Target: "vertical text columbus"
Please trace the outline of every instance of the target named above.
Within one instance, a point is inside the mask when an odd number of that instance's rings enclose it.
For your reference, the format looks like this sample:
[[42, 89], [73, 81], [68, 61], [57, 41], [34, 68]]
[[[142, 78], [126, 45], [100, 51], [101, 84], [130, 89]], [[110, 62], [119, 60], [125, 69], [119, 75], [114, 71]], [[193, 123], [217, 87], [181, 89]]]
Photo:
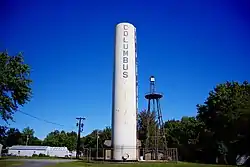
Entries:
[[123, 30], [123, 47], [122, 51], [123, 49], [122, 53], [123, 51], [122, 58], [123, 74], [123, 78], [128, 78], [128, 67], [129, 69], [128, 60], [129, 60], [128, 55], [128, 46], [129, 48], [128, 41], [128, 25], [124, 25], [123, 28], [124, 32]]

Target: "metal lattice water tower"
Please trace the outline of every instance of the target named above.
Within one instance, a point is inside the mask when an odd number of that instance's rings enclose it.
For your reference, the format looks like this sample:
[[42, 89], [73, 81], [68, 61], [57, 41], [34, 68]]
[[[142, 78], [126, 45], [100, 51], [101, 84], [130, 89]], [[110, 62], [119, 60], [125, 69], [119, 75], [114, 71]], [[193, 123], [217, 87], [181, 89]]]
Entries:
[[[166, 150], [167, 148], [167, 143], [165, 135], [164, 127], [164, 123], [162, 118], [162, 114], [160, 104], [160, 99], [164, 96], [160, 93], [156, 92], [155, 82], [155, 78], [156, 77], [152, 76], [150, 78], [150, 92], [145, 95], [145, 97], [148, 101], [148, 104], [147, 113], [152, 113], [156, 116], [155, 121], [155, 125], [156, 125], [155, 129], [154, 134], [150, 134], [150, 128], [149, 130], [150, 124], [148, 119], [147, 123], [147, 131], [146, 148], [146, 152], [152, 152], [152, 159], [158, 160], [159, 158], [159, 153], [161, 149]], [[151, 140], [153, 137], [154, 141], [153, 144], [149, 141], [151, 137]]]

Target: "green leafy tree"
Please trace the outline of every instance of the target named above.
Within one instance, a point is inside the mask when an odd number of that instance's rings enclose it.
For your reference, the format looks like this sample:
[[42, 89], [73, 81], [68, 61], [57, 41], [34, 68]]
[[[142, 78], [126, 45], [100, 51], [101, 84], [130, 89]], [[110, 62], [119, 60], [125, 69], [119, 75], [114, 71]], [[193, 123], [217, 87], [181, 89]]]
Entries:
[[99, 146], [100, 148], [104, 148], [105, 147], [104, 144], [105, 140], [111, 140], [111, 136], [112, 130], [110, 127], [107, 127], [100, 132], [99, 133], [99, 144], [100, 142]]
[[181, 134], [182, 132], [181, 121], [177, 120], [173, 120], [175, 119], [166, 121], [164, 126], [165, 128], [166, 134], [166, 138], [168, 142], [168, 147], [172, 148], [179, 147], [179, 146], [181, 143]]
[[34, 136], [35, 131], [29, 127], [25, 127], [27, 128], [24, 128], [22, 132], [23, 134], [23, 135], [32, 137], [33, 136]]
[[8, 120], [12, 120], [13, 118], [13, 114], [17, 111], [19, 106], [22, 106], [30, 100], [31, 94], [31, 90], [30, 85], [32, 81], [29, 77], [30, 72], [30, 68], [29, 65], [25, 64], [24, 61], [23, 57], [21, 53], [17, 55], [13, 56], [9, 56], [7, 52], [3, 52], [1, 53], [0, 54], [0, 114], [2, 119], [7, 122]]
[[61, 146], [61, 143], [59, 143], [59, 139], [60, 131], [56, 130], [54, 131], [49, 133], [44, 140], [43, 144], [44, 142], [44, 146], [45, 145], [57, 147]]
[[[101, 131], [97, 129], [96, 129], [91, 132], [91, 133], [84, 137], [84, 147], [87, 148], [96, 148], [97, 140], [97, 132], [100, 136], [101, 132]], [[99, 145], [100, 147], [100, 144]]]
[[22, 134], [21, 133], [18, 129], [12, 128], [11, 128], [6, 132], [6, 136], [4, 145], [8, 147], [10, 147], [14, 145], [21, 145], [23, 142]]
[[205, 125], [194, 117], [182, 117], [182, 119], [180, 120], [170, 120], [165, 122], [166, 136], [168, 143], [168, 147], [177, 148], [178, 148], [179, 152], [181, 156], [180, 157], [181, 160], [193, 161], [193, 162], [197, 160], [197, 156], [199, 149], [200, 139], [200, 135], [203, 131]]
[[[97, 142], [98, 144], [98, 156], [104, 156], [103, 153], [104, 150], [102, 149], [106, 147], [104, 144], [105, 140], [110, 140], [111, 138], [111, 131], [112, 131], [110, 127], [106, 127], [105, 129], [101, 130], [96, 129], [94, 130], [89, 134], [88, 135], [81, 138], [82, 146], [83, 146], [82, 149], [91, 149], [91, 156], [96, 156], [97, 146]], [[98, 139], [98, 143], [97, 141]]]
[[156, 120], [156, 116], [155, 112], [151, 112], [146, 110], [142, 110], [138, 115], [138, 119], [137, 124], [139, 140], [141, 140], [143, 148], [144, 147], [146, 147], [146, 142], [148, 137], [148, 148], [153, 148], [154, 146], [154, 141], [156, 133], [156, 124], [157, 126]]
[[5, 127], [4, 129], [0, 129], [1, 130], [3, 131], [3, 135], [0, 136], [0, 141], [4, 146], [5, 147], [10, 147], [14, 145], [42, 145], [42, 141], [33, 135], [35, 134], [34, 130], [29, 127], [23, 129], [23, 131], [21, 132], [17, 129], [16, 128], [12, 128], [8, 129]]
[[38, 138], [34, 136], [30, 138], [29, 141], [29, 145], [39, 146], [44, 144], [43, 143], [42, 140], [38, 139]]
[[38, 139], [38, 138], [34, 136], [35, 132], [32, 128], [28, 127], [27, 127], [23, 129], [22, 134], [23, 141], [24, 143], [22, 144], [27, 145], [41, 145], [42, 143], [42, 141]]
[[[201, 105], [197, 105], [198, 113], [197, 118], [206, 124], [207, 130], [212, 133], [213, 139], [217, 144], [217, 155], [216, 159], [218, 159], [218, 156], [223, 156], [224, 163], [227, 163], [226, 157], [228, 152], [231, 150], [231, 154], [236, 155], [239, 145], [235, 144], [243, 140], [245, 140], [249, 133], [249, 121], [250, 109], [249, 105], [250, 97], [250, 86], [247, 81], [243, 83], [233, 82], [225, 82], [227, 83], [217, 85], [214, 90], [210, 92], [208, 97], [205, 102]], [[240, 150], [245, 150], [244, 146], [241, 146]]]
[[3, 126], [0, 126], [0, 144], [4, 144], [5, 142], [6, 137], [7, 127]]
[[73, 132], [67, 132], [66, 134], [65, 145], [70, 151], [75, 150], [76, 150], [77, 138], [77, 133], [72, 131]]
[[43, 145], [46, 145], [56, 147], [67, 147], [70, 151], [75, 150], [76, 150], [77, 135], [76, 132], [70, 132], [60, 131], [56, 130], [53, 132], [49, 133], [46, 137], [43, 142]]

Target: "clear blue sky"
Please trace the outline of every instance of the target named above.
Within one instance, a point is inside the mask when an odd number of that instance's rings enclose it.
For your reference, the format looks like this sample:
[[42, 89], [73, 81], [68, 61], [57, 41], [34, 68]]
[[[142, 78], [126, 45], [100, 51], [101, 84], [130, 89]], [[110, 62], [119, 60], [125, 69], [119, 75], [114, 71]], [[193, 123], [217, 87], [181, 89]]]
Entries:
[[50, 132], [56, 129], [69, 131], [76, 130], [76, 117], [81, 116], [88, 117], [86, 118], [83, 136], [95, 129], [101, 129], [111, 124], [111, 110], [112, 74], [114, 47], [114, 30], [117, 23], [126, 21], [135, 25], [137, 29], [139, 70], [139, 110], [146, 108], [147, 103], [143, 95], [150, 90], [148, 80], [150, 75], [156, 75], [157, 90], [164, 93], [165, 97], [161, 100], [164, 120], [196, 115], [196, 104], [203, 103], [209, 92], [215, 85], [230, 80], [242, 81], [250, 79], [250, 4], [248, 0], [231, 1], [211, 0], [194, 0], [134, 1], [130, 0], [122, 1], [52, 1], [2, 0], [0, 7], [1, 26], [0, 31], [0, 50], [7, 49], [11, 55], [20, 51], [24, 51], [25, 61], [32, 66], [33, 92], [33, 98], [22, 110], [35, 116], [64, 125], [63, 127], [45, 123], [19, 113], [15, 114], [15, 122], [9, 125], [21, 129], [27, 126], [33, 127], [38, 138], [44, 138]]

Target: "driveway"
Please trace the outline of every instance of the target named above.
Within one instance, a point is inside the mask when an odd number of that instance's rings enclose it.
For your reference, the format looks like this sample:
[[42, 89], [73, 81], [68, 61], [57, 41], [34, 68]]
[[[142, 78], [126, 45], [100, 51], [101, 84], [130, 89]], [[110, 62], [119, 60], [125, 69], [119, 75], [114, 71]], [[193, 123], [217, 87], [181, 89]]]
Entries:
[[56, 163], [69, 162], [76, 161], [78, 160], [62, 159], [9, 159], [6, 161], [20, 161], [24, 162], [23, 165], [17, 167], [45, 167], [52, 164]]

